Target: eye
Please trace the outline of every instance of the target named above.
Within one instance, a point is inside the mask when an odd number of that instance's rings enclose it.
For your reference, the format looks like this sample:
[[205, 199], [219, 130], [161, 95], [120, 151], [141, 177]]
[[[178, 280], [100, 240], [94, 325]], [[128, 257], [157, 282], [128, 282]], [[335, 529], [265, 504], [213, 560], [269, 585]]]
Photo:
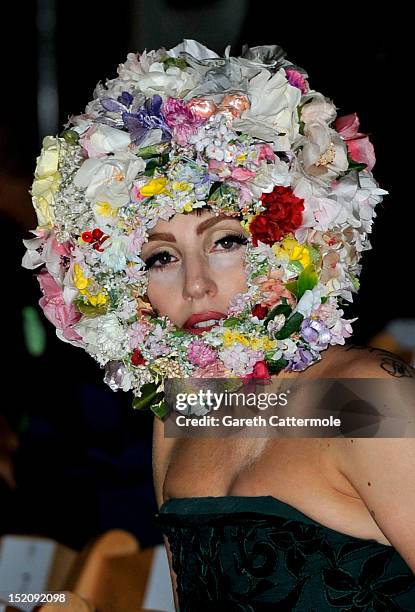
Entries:
[[161, 269], [169, 265], [172, 261], [173, 255], [167, 251], [162, 251], [153, 254], [145, 260], [145, 269], [148, 270], [152, 268], [155, 269]]
[[247, 244], [248, 238], [242, 234], [231, 234], [231, 233], [218, 240], [216, 240], [214, 244], [222, 247], [226, 251], [232, 251], [237, 249], [241, 246]]

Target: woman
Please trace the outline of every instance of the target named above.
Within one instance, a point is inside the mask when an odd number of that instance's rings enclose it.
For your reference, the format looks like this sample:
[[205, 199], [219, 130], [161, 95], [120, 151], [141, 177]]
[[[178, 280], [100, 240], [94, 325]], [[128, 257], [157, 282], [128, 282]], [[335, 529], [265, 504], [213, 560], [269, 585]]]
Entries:
[[[168, 535], [165, 539], [170, 562], [173, 549], [174, 563], [171, 573], [174, 592], [182, 595], [180, 610], [272, 610], [279, 601], [280, 609], [311, 610], [334, 609], [339, 597], [346, 609], [352, 609], [360, 597], [363, 609], [391, 608], [401, 590], [383, 586], [397, 584], [399, 574], [406, 589], [412, 582], [410, 569], [415, 572], [415, 543], [413, 535], [413, 476], [415, 453], [412, 439], [321, 438], [305, 439], [165, 438], [162, 420], [155, 418], [153, 442], [154, 483], [158, 504], [165, 511], [157, 516]], [[155, 308], [183, 329], [196, 313], [209, 320], [226, 313], [230, 299], [246, 288], [243, 242], [238, 221], [203, 210], [202, 214], [177, 215], [170, 221], [159, 221], [142, 251], [149, 271], [148, 297]], [[277, 375], [293, 378], [343, 378], [414, 376], [414, 371], [391, 353], [367, 348], [348, 346], [327, 348], [321, 361], [305, 371]], [[257, 521], [239, 523], [238, 514], [255, 511]], [[415, 607], [414, 590], [412, 586], [403, 608], [409, 610]], [[311, 578], [309, 587], [301, 576], [319, 574], [325, 566], [324, 578]], [[255, 589], [267, 580], [268, 586], [259, 598]], [[247, 538], [247, 546], [242, 553], [237, 537]], [[215, 521], [218, 512], [223, 515], [219, 527]], [[233, 564], [231, 555], [237, 556], [232, 571], [225, 567]], [[251, 564], [256, 559], [260, 566], [255, 571]]]
[[[40, 303], [60, 338], [83, 348], [106, 369], [105, 381], [114, 390], [134, 391], [136, 409], [149, 402], [157, 418], [154, 424], [154, 481], [159, 510], [157, 519], [165, 535], [177, 608], [181, 610], [251, 610], [392, 609], [415, 609], [415, 546], [413, 523], [415, 449], [411, 439], [317, 438], [165, 438], [162, 420], [165, 416], [164, 381], [171, 378], [291, 379], [296, 382], [324, 378], [413, 378], [413, 370], [388, 353], [344, 345], [353, 331], [340, 306], [357, 290], [361, 253], [366, 249], [376, 206], [385, 193], [373, 179], [374, 152], [368, 138], [360, 132], [356, 114], [338, 118], [332, 102], [309, 87], [306, 72], [284, 59], [284, 52], [276, 45], [244, 50], [242, 57], [231, 57], [227, 48], [223, 58], [192, 40], [170, 49], [129, 56], [116, 78], [98, 87], [84, 114], [73, 118], [61, 138], [46, 138], [31, 192], [40, 223], [23, 262], [28, 268], [47, 264], [38, 277], [44, 294]], [[413, 399], [402, 383], [400, 399], [412, 415]], [[386, 396], [377, 408], [397, 412]]]

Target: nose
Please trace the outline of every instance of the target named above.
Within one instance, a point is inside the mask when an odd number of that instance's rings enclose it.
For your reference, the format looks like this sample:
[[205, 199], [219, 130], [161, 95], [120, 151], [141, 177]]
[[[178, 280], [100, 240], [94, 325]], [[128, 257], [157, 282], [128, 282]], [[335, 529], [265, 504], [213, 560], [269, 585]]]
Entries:
[[207, 261], [202, 257], [198, 257], [192, 256], [191, 261], [187, 261], [185, 265], [185, 277], [182, 295], [184, 300], [189, 301], [206, 297], [214, 297], [217, 293], [217, 286], [212, 276]]

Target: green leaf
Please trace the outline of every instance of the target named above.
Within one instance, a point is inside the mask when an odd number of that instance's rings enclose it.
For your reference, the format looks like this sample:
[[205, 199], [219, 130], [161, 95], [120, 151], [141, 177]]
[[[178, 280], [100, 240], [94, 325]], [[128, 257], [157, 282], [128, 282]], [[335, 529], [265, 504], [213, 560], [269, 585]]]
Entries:
[[285, 368], [289, 361], [283, 358], [278, 359], [280, 360], [267, 362], [267, 367], [270, 374], [274, 374], [278, 372], [282, 369]]
[[302, 322], [304, 318], [301, 313], [296, 312], [288, 319], [286, 323], [283, 327], [279, 332], [275, 334], [275, 338], [279, 340], [285, 339], [289, 337], [300, 328]]
[[146, 168], [143, 174], [146, 176], [152, 177], [158, 165], [158, 158], [152, 158], [146, 163]]
[[151, 409], [156, 416], [161, 419], [162, 419], [167, 415], [169, 411], [166, 405], [165, 404], [164, 399], [159, 402], [151, 406]]
[[177, 58], [167, 57], [166, 59], [162, 60], [162, 64], [163, 63], [166, 70], [170, 67], [177, 67], [181, 69], [183, 69], [187, 68], [188, 64], [186, 62], [183, 58]]
[[313, 289], [316, 285], [318, 281], [318, 276], [313, 266], [307, 266], [297, 279], [297, 296], [299, 300], [302, 297], [306, 290]]
[[222, 183], [217, 181], [213, 183], [209, 191], [207, 199], [211, 199], [214, 193], [218, 190], [219, 190], [222, 184]]
[[143, 147], [139, 149], [136, 153], [136, 156], [141, 157], [144, 159], [148, 159], [157, 156], [159, 153], [157, 147], [157, 145], [148, 145], [150, 146]]
[[306, 290], [314, 288], [318, 281], [318, 276], [313, 266], [309, 264], [301, 273], [296, 281], [289, 282], [285, 284], [286, 288], [292, 293], [299, 299], [302, 297]]
[[61, 135], [67, 143], [71, 145], [75, 145], [78, 143], [79, 139], [79, 134], [74, 130], [69, 129], [64, 131], [63, 131]]
[[346, 173], [347, 174], [354, 170], [358, 172], [367, 168], [367, 164], [359, 162], [357, 162], [351, 158], [350, 154], [348, 153], [347, 152], [347, 157], [349, 164]]
[[292, 309], [290, 305], [284, 304], [279, 304], [270, 311], [264, 321], [264, 326], [265, 326], [278, 315], [280, 314], [284, 314], [284, 315], [287, 319], [291, 313]]
[[232, 328], [239, 324], [239, 318], [237, 317], [230, 317], [224, 321], [223, 324], [224, 327], [228, 327]]
[[293, 271], [297, 274], [299, 275], [300, 274], [303, 272], [304, 268], [300, 261], [294, 260], [292, 261], [290, 261], [288, 265], [288, 268]]
[[162, 394], [157, 392], [157, 387], [155, 383], [145, 383], [141, 389], [142, 393], [141, 397], [134, 398], [133, 403], [133, 408], [140, 410], [146, 408], [149, 404], [155, 400], [157, 396]]
[[320, 252], [319, 249], [310, 245], [307, 245], [308, 250], [312, 261], [313, 263], [314, 264], [320, 260], [321, 258]]
[[297, 295], [297, 279], [296, 281], [292, 281], [285, 283], [285, 286], [292, 294]]

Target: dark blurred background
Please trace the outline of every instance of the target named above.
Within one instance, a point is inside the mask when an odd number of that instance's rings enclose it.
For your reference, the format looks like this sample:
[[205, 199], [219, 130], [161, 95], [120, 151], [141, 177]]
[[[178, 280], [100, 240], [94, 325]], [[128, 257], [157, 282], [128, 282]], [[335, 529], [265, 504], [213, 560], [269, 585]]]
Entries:
[[36, 224], [28, 191], [43, 136], [56, 133], [71, 114], [82, 112], [98, 81], [116, 76], [116, 69], [130, 51], [174, 46], [184, 38], [195, 38], [221, 54], [228, 42], [236, 55], [243, 45], [278, 44], [286, 50], [288, 59], [308, 70], [311, 86], [335, 101], [339, 115], [358, 112], [362, 131], [370, 134], [378, 159], [373, 172], [382, 187], [391, 192], [379, 207], [372, 239], [373, 250], [364, 254], [361, 291], [345, 315], [360, 317], [354, 325], [356, 343], [368, 343], [395, 319], [414, 320], [415, 309], [411, 295], [413, 229], [415, 217], [410, 185], [412, 159], [409, 153], [413, 117], [410, 94], [412, 71], [409, 61], [411, 43], [410, 20], [398, 4], [383, 8], [349, 4], [335, 10], [330, 5], [310, 3], [305, 9], [299, 4], [244, 0], [154, 0], [150, 2], [126, 0], [121, 3], [39, 0], [24, 4], [11, 2], [2, 7], [0, 149], [0, 215], [5, 260], [1, 306], [3, 375], [0, 417], [0, 532], [41, 533], [79, 549], [92, 537], [114, 526], [130, 530], [145, 547], [161, 542], [161, 535], [151, 519], [156, 509], [151, 476], [151, 413], [134, 413], [129, 395], [111, 392], [102, 381], [103, 373], [87, 354], [56, 339], [53, 327], [40, 315], [37, 303], [41, 294], [32, 273], [19, 267], [24, 250], [21, 241]]

